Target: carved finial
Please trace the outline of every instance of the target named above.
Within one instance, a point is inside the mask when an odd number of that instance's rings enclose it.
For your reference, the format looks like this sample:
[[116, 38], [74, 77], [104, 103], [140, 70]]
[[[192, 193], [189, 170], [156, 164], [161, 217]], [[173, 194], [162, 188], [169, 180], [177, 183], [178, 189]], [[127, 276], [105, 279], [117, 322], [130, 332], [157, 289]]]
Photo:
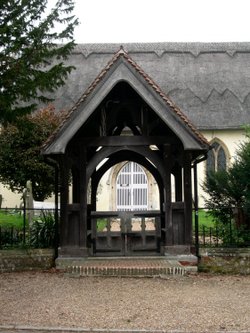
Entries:
[[120, 51], [119, 49], [118, 54], [125, 54], [126, 53], [123, 47], [123, 45], [120, 46]]

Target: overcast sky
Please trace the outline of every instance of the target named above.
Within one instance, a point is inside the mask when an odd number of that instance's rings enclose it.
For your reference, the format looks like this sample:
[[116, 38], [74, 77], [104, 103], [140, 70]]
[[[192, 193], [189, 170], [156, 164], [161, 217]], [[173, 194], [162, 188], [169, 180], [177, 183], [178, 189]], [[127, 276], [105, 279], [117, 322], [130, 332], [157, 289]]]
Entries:
[[133, 42], [188, 42], [192, 41], [199, 42], [211, 42], [250, 41], [250, 0], [123, 0], [75, 0], [75, 11], [80, 20], [80, 26], [76, 28], [75, 37], [77, 43], [99, 43], [114, 42], [118, 43]]

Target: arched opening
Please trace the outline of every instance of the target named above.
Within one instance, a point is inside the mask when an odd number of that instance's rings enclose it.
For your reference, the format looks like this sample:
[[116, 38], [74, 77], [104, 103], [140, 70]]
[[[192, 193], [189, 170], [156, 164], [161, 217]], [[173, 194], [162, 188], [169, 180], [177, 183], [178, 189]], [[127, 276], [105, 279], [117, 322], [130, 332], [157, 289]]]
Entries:
[[[139, 163], [128, 161], [122, 161], [109, 168], [103, 175], [100, 180], [97, 188], [96, 201], [96, 211], [139, 210], [160, 210], [160, 204], [159, 185], [151, 172]], [[134, 163], [133, 177], [130, 172], [129, 178], [129, 182], [123, 183], [123, 179], [118, 179], [121, 176], [122, 170], [127, 163]], [[133, 207], [122, 207], [123, 205], [124, 193], [118, 193], [125, 189], [129, 189], [130, 193], [129, 192], [130, 199], [133, 194], [133, 199], [134, 203]], [[134, 189], [136, 193], [131, 193]], [[116, 184], [121, 180], [122, 183]], [[133, 170], [131, 166], [129, 170]], [[91, 186], [89, 190], [91, 192]], [[144, 197], [139, 197], [141, 195]]]
[[[90, 228], [92, 235], [93, 251], [93, 255], [103, 256], [104, 255], [143, 255], [147, 252], [152, 255], [160, 253], [161, 215], [160, 210], [152, 210], [152, 206], [156, 204], [150, 201], [157, 196], [157, 208], [159, 208], [159, 188], [155, 178], [145, 166], [152, 169], [157, 179], [157, 173], [154, 169], [153, 165], [143, 157], [133, 151], [123, 152], [118, 151], [107, 158], [105, 160], [94, 172], [91, 177], [92, 192], [91, 215], [92, 224]], [[135, 159], [136, 161], [125, 160], [126, 154]], [[102, 190], [98, 194], [98, 188]], [[104, 151], [98, 153], [102, 155]], [[96, 159], [97, 164], [100, 159]], [[96, 207], [95, 211], [92, 210]]]
[[148, 210], [148, 180], [146, 174], [140, 165], [134, 162], [127, 162], [122, 168], [119, 173], [117, 177], [116, 184], [116, 209], [119, 211]]

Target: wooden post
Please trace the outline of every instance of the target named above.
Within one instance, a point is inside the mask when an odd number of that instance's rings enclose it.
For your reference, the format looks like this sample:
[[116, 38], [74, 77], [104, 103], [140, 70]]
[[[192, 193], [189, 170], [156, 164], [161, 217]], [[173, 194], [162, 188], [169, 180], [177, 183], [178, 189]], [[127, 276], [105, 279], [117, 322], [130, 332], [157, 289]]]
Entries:
[[96, 171], [92, 174], [91, 181], [91, 210], [96, 211], [96, 200], [98, 184], [96, 176]]
[[185, 151], [184, 156], [184, 194], [185, 210], [184, 208], [185, 214], [185, 229], [184, 227], [185, 233], [184, 237], [185, 239], [185, 244], [187, 245], [191, 245], [192, 241], [192, 190], [191, 169], [191, 160], [192, 156], [190, 151]]
[[59, 238], [59, 222], [58, 217], [59, 219], [59, 213], [58, 211], [59, 207], [59, 203], [58, 199], [59, 199], [58, 193], [59, 189], [59, 171], [57, 163], [55, 163], [55, 211], [54, 215], [55, 223], [55, 258], [59, 257], [58, 256]]
[[68, 184], [69, 170], [67, 162], [65, 157], [61, 157], [60, 160], [59, 164], [60, 172], [60, 247], [63, 247], [67, 245], [68, 223], [68, 209], [69, 191]]
[[198, 205], [198, 186], [197, 167], [197, 163], [194, 163], [193, 171], [194, 177], [194, 199], [195, 217], [195, 242], [196, 256], [199, 257], [199, 224]]
[[176, 202], [181, 202], [183, 201], [183, 197], [182, 180], [182, 170], [181, 166], [178, 166], [178, 168], [175, 174], [175, 198]]
[[86, 169], [87, 165], [86, 156], [86, 151], [85, 147], [80, 147], [80, 174], [79, 178], [80, 184], [80, 218], [79, 233], [80, 235], [79, 240], [79, 244], [81, 256], [87, 256], [87, 203], [87, 182]]
[[79, 167], [75, 167], [73, 168], [72, 169], [72, 176], [73, 194], [72, 192], [73, 199], [73, 203], [80, 203], [80, 175], [79, 177], [80, 170], [79, 172]]
[[164, 185], [165, 189], [165, 197], [164, 201], [165, 211], [165, 246], [169, 246], [173, 245], [173, 230], [172, 219], [171, 198], [171, 146], [169, 145], [164, 145], [164, 150], [163, 154], [165, 173]]
[[[88, 214], [87, 219], [87, 229], [90, 230], [91, 230], [92, 235], [92, 239], [96, 239], [94, 237], [94, 235], [96, 232], [96, 223], [92, 223], [92, 219], [91, 214], [93, 211], [96, 211], [97, 194], [98, 182], [96, 171], [94, 171], [90, 180], [91, 182], [91, 192], [90, 205], [87, 205], [88, 209], [87, 214]], [[93, 246], [93, 253], [95, 253], [95, 250]]]

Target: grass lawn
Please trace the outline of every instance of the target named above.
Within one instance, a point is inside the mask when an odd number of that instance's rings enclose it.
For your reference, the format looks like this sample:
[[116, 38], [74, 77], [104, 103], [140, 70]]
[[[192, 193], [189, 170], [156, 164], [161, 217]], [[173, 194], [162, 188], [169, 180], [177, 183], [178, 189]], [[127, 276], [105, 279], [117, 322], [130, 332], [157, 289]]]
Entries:
[[19, 211], [6, 211], [2, 210], [1, 212], [0, 210], [0, 227], [12, 227], [12, 226], [16, 229], [22, 229], [23, 227], [23, 217]]
[[[198, 214], [199, 218], [199, 227], [204, 226], [208, 228], [210, 227], [214, 227], [214, 223], [213, 219], [208, 213], [208, 212], [202, 209], [200, 209]], [[193, 215], [193, 223], [194, 225], [195, 214], [194, 212]]]

